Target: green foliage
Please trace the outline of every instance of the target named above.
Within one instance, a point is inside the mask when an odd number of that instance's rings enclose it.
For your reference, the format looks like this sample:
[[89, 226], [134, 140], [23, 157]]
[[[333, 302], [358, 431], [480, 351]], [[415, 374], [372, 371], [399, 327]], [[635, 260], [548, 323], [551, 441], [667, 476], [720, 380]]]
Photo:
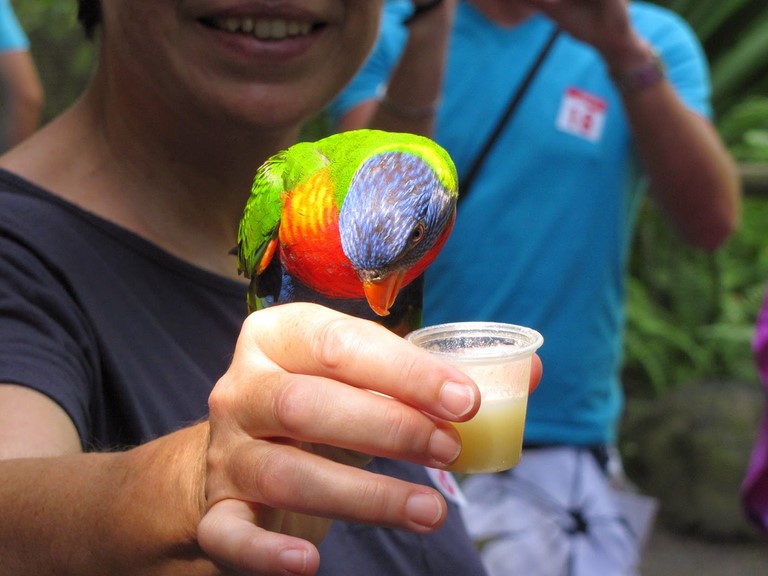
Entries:
[[765, 234], [768, 217], [768, 198], [746, 197], [744, 205], [743, 225], [727, 244], [714, 254], [692, 249], [683, 243], [649, 201], [643, 208], [633, 249], [628, 285], [626, 351], [624, 378], [630, 394], [656, 396], [674, 386], [696, 380], [719, 378], [754, 382], [757, 378], [750, 346], [756, 316], [768, 282], [768, 239]]
[[312, 142], [328, 136], [333, 132], [330, 119], [326, 113], [321, 113], [304, 124], [301, 131], [299, 138], [300, 141], [305, 141]]
[[726, 111], [719, 123], [719, 129], [721, 136], [735, 158], [740, 161], [751, 163], [768, 163], [768, 96], [755, 95], [746, 98]]

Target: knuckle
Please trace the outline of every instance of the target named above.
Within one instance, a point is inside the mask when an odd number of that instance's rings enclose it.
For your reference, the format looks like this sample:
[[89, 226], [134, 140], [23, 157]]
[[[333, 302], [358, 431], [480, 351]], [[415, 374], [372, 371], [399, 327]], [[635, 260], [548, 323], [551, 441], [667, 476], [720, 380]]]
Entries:
[[224, 378], [222, 378], [216, 386], [212, 390], [208, 398], [208, 410], [210, 415], [214, 417], [222, 413], [229, 404], [229, 394], [227, 391], [227, 386], [223, 383]]
[[392, 516], [396, 507], [392, 506], [392, 497], [391, 486], [384, 482], [376, 481], [366, 481], [360, 488], [359, 498], [354, 500], [360, 508], [357, 514], [368, 516], [372, 518], [384, 518], [392, 522], [396, 521]]
[[296, 464], [295, 458], [291, 455], [294, 451], [285, 449], [287, 447], [277, 444], [265, 444], [258, 462], [258, 466], [253, 466], [252, 481], [254, 486], [262, 501], [268, 505], [276, 507], [295, 507], [296, 501], [295, 488], [306, 485], [311, 479], [306, 476]]
[[242, 403], [242, 396], [243, 392], [238, 385], [237, 376], [230, 371], [223, 375], [218, 381], [211, 391], [208, 397], [208, 409], [209, 419], [214, 422], [228, 421], [233, 419], [239, 411], [239, 408]]
[[385, 432], [385, 436], [395, 453], [402, 453], [404, 450], [409, 453], [413, 452], [413, 443], [418, 437], [415, 414], [410, 410], [398, 404], [393, 404], [384, 411], [383, 420], [386, 424]]
[[350, 356], [356, 354], [362, 339], [354, 336], [352, 320], [347, 318], [335, 318], [322, 325], [313, 344], [313, 357], [324, 369], [334, 372], [344, 365]]
[[307, 425], [322, 412], [316, 409], [316, 389], [311, 386], [306, 386], [296, 380], [290, 379], [293, 381], [285, 382], [274, 401], [274, 418], [283, 433], [290, 437], [301, 437], [303, 432], [307, 429]]

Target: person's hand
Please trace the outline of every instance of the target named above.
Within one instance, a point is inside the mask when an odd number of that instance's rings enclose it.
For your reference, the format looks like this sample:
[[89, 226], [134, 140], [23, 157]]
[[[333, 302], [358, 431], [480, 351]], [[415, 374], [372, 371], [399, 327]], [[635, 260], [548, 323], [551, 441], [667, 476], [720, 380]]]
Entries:
[[619, 71], [630, 67], [647, 56], [647, 44], [637, 35], [632, 26], [629, 14], [629, 2], [625, 0], [522, 0], [532, 7], [547, 15], [565, 31], [574, 37], [595, 47], [602, 55], [611, 70]]
[[210, 396], [210, 442], [207, 458], [204, 515], [198, 529], [198, 544], [219, 564], [250, 574], [314, 574], [319, 564], [318, 550], [309, 542], [318, 543], [334, 518], [401, 528], [423, 533], [439, 528], [448, 510], [440, 493], [431, 488], [360, 470], [370, 455], [402, 459], [433, 467], [443, 467], [457, 458], [460, 448], [457, 434], [446, 421], [463, 421], [473, 416], [479, 407], [479, 391], [466, 375], [376, 324], [353, 318], [312, 304], [290, 304], [253, 313], [245, 323], [230, 367]]
[[533, 393], [538, 386], [540, 382], [541, 378], [543, 374], [543, 365], [541, 360], [538, 354], [534, 354], [532, 358], [531, 374], [530, 378], [529, 389], [529, 394]]
[[431, 44], [435, 41], [439, 41], [442, 36], [450, 33], [458, 0], [411, 0], [413, 11], [403, 19], [403, 24], [409, 29], [409, 36], [422, 37], [422, 41]]

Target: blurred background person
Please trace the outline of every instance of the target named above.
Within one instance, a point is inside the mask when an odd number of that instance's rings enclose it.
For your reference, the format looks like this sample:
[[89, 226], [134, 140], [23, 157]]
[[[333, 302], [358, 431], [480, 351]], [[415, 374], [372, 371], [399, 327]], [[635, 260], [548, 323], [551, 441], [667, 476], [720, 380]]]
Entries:
[[472, 536], [484, 543], [483, 555], [491, 574], [627, 574], [635, 567], [650, 512], [645, 508], [630, 525], [610, 482], [622, 477], [615, 444], [623, 403], [620, 371], [622, 359], [626, 265], [637, 207], [646, 188], [678, 232], [694, 246], [713, 251], [735, 230], [740, 216], [740, 186], [735, 167], [712, 124], [708, 66], [702, 48], [687, 23], [670, 11], [647, 3], [618, 0], [441, 0], [415, 10], [409, 2], [387, 1], [380, 38], [371, 59], [331, 109], [339, 130], [366, 126], [430, 134], [453, 155], [461, 179], [458, 221], [444, 250], [426, 274], [424, 324], [469, 320], [505, 321], [534, 327], [545, 336], [541, 354], [546, 368], [540, 388], [529, 404], [525, 435], [526, 449], [520, 465], [511, 472], [470, 477], [462, 484], [469, 502], [464, 513]]
[[768, 294], [767, 292], [756, 321], [753, 348], [757, 370], [766, 395], [766, 402], [763, 408], [763, 413], [754, 448], [749, 463], [742, 487], [742, 501], [746, 515], [763, 533], [768, 534]]

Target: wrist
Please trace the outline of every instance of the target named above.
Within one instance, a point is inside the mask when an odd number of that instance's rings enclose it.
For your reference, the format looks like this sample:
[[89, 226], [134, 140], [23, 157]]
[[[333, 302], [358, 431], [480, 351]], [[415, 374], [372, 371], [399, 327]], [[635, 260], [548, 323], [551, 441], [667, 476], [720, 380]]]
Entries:
[[398, 102], [391, 99], [386, 92], [385, 92], [378, 97], [378, 103], [380, 108], [395, 116], [404, 119], [413, 121], [426, 120], [435, 116], [439, 103], [437, 102], [419, 106]]
[[196, 530], [206, 508], [205, 494], [206, 456], [208, 444], [208, 423], [204, 422], [178, 431], [119, 454], [121, 465], [115, 467], [124, 469], [128, 485], [123, 486], [119, 497], [114, 498], [113, 505], [115, 512], [121, 519], [121, 526], [127, 532], [122, 536], [127, 543], [133, 535], [141, 535], [143, 551], [147, 558], [162, 562], [174, 560], [175, 555], [180, 553], [190, 558], [203, 556], [197, 543]]
[[624, 59], [620, 65], [609, 65], [609, 71], [613, 81], [623, 96], [633, 95], [644, 91], [663, 81], [666, 77], [665, 65], [659, 55], [650, 44], [643, 43], [642, 48], [630, 57]]

